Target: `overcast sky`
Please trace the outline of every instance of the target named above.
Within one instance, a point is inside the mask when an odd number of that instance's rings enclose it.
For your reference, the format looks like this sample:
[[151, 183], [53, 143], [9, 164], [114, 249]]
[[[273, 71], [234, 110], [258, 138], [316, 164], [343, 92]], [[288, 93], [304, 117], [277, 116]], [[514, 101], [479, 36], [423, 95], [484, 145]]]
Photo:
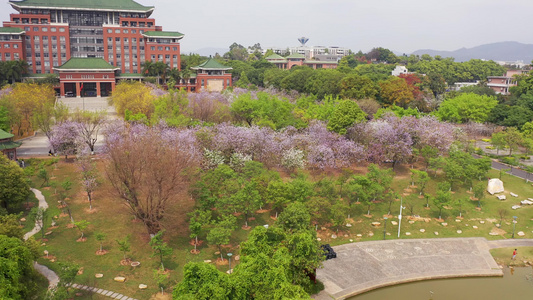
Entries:
[[[166, 0], [137, 0], [140, 4], [156, 6], [152, 15], [156, 20], [156, 25], [161, 25], [165, 31], [178, 31], [186, 34], [181, 43], [183, 54], [203, 48], [228, 48], [234, 41], [247, 47], [259, 42], [262, 47], [287, 47], [299, 45], [297, 38], [304, 36], [309, 38], [308, 46], [338, 46], [366, 52], [372, 48], [380, 46], [402, 53], [408, 53], [420, 49], [455, 50], [464, 47], [468, 48], [492, 42], [511, 41], [533, 44], [533, 35], [531, 31], [531, 14], [533, 7], [533, 0], [336, 0], [196, 0], [188, 1]], [[5, 0], [0, 0], [0, 14], [2, 22], [9, 19], [9, 14], [15, 12]]]

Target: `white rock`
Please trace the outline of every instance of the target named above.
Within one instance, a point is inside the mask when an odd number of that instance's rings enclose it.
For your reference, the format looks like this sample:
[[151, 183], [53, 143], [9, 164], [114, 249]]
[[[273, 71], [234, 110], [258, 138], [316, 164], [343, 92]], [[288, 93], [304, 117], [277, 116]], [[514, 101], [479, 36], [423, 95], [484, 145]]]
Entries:
[[438, 232], [434, 232], [434, 234], [438, 236], [440, 234]]
[[348, 240], [351, 242], [353, 242], [353, 239]]
[[405, 235], [410, 236], [412, 234], [410, 232], [406, 232]]
[[317, 238], [317, 241], [321, 241], [321, 238]]
[[369, 232], [368, 235], [370, 237], [371, 237], [375, 234], [373, 232]]
[[486, 222], [482, 220], [481, 219], [480, 224], [484, 224]]
[[473, 229], [478, 229], [478, 226], [472, 226]]
[[457, 233], [460, 234], [462, 233], [462, 230], [457, 230]]
[[518, 197], [518, 195], [512, 192], [510, 192], [510, 195], [514, 197]]
[[416, 222], [412, 220], [411, 221], [410, 219], [409, 224], [414, 224]]
[[528, 200], [524, 200], [520, 202], [522, 205], [533, 205], [533, 201]]
[[204, 260], [204, 263], [210, 263], [213, 261], [209, 260]]
[[391, 221], [391, 224], [395, 226], [398, 225], [398, 222], [395, 221]]
[[371, 225], [374, 226], [379, 226], [382, 224], [379, 222], [372, 222]]
[[457, 219], [454, 221], [460, 223], [462, 221], [459, 219]]
[[449, 223], [444, 222], [440, 224], [443, 226], [447, 226], [448, 224]]
[[337, 235], [336, 234], [332, 234], [331, 237], [331, 238], [336, 239], [337, 237]]
[[112, 280], [119, 282], [125, 282], [126, 280], [126, 278], [121, 276], [118, 276], [116, 277]]
[[100, 273], [96, 273], [98, 274], [95, 274], [95, 278], [102, 278], [104, 275]]
[[362, 237], [362, 234], [358, 234], [355, 236], [359, 237]]
[[504, 195], [497, 195], [497, 198], [500, 200], [506, 200], [506, 196]]
[[138, 288], [139, 286], [139, 289], [143, 290], [141, 289], [147, 289], [147, 285], [145, 284], [139, 284]]
[[522, 231], [520, 231], [516, 234], [521, 237], [525, 236], [525, 233]]
[[347, 222], [346, 227], [352, 227], [352, 224], [348, 223]]
[[425, 231], [425, 229], [420, 229], [420, 232], [424, 233]]
[[511, 208], [514, 210], [521, 208], [521, 206], [519, 205], [513, 205]]

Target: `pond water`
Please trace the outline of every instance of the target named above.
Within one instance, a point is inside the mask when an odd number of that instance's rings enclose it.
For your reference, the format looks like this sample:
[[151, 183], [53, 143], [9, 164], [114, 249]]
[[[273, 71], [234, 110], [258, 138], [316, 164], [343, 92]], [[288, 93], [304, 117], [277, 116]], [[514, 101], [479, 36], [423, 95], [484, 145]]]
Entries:
[[528, 267], [511, 269], [504, 267], [504, 277], [460, 278], [422, 281], [387, 287], [365, 293], [347, 299], [354, 300], [384, 300], [388, 299], [401, 300], [430, 300], [470, 299], [491, 300], [514, 299], [533, 299], [533, 268]]

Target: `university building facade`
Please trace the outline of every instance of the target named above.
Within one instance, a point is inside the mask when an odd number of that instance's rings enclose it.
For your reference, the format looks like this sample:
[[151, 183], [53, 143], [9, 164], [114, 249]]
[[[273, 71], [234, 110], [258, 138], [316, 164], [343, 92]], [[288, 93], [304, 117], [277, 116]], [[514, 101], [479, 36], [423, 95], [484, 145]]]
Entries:
[[[16, 12], [10, 15], [10, 20], [5, 22], [0, 30], [0, 61], [24, 59], [29, 65], [29, 72], [35, 74], [60, 73], [61, 89], [61, 96], [68, 92], [78, 96], [85, 95], [80, 89], [87, 89], [89, 85], [91, 94], [96, 93], [99, 97], [105, 90], [114, 89], [114, 83], [110, 84], [109, 69], [114, 71], [114, 77], [142, 78], [142, 65], [145, 61], [164, 62], [171, 68], [180, 69], [180, 41], [185, 35], [176, 31], [163, 31], [161, 26], [157, 26], [154, 19], [150, 17], [154, 10], [153, 6], [144, 6], [131, 0], [22, 0], [9, 2]], [[86, 66], [90, 60], [98, 62], [99, 69], [92, 71]], [[69, 74], [68, 64], [75, 68], [73, 74]], [[191, 90], [189, 81], [181, 84]], [[102, 66], [101, 60], [107, 62], [110, 66]], [[107, 83], [105, 87], [100, 87], [100, 82]], [[66, 64], [70, 59], [74, 59], [74, 63]], [[71, 83], [75, 89], [71, 91]], [[80, 70], [80, 65], [85, 67]]]

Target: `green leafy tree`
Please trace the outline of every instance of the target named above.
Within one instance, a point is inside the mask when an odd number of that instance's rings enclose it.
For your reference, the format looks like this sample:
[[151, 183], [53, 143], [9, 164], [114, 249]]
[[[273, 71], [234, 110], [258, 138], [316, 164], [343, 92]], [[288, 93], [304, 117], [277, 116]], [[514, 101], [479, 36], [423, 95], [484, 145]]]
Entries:
[[44, 239], [46, 227], [46, 223], [48, 214], [46, 209], [40, 207], [36, 207], [31, 210], [30, 215], [30, 219], [34, 220], [36, 225], [37, 226], [38, 226], [41, 232], [41, 238]]
[[28, 198], [30, 192], [29, 185], [25, 179], [23, 170], [18, 166], [16, 162], [10, 160], [4, 155], [0, 155], [0, 207], [5, 209], [6, 211], [11, 212], [18, 208], [20, 204]]
[[22, 239], [24, 234], [22, 228], [18, 225], [20, 225], [19, 220], [21, 215], [19, 214], [1, 214], [0, 212], [0, 235], [3, 235], [9, 237], [15, 237], [19, 239]]
[[123, 252], [123, 259], [126, 260], [126, 253], [130, 251], [130, 247], [131, 245], [129, 240], [129, 236], [126, 236], [124, 239], [120, 240], [117, 239], [116, 241], [119, 246], [119, 250]]
[[375, 99], [380, 91], [379, 86], [374, 83], [371, 79], [365, 76], [361, 76], [357, 74], [352, 73], [344, 77], [340, 82], [340, 95], [342, 98], [353, 99], [364, 99], [368, 98]]
[[12, 299], [19, 300], [32, 298], [32, 294], [36, 293], [36, 286], [35, 284], [36, 276], [33, 269], [33, 260], [37, 257], [20, 238], [14, 237], [9, 237], [5, 235], [0, 235], [0, 294], [2, 299]]
[[151, 257], [159, 257], [160, 259], [161, 268], [164, 270], [163, 259], [166, 256], [168, 256], [172, 254], [173, 250], [172, 248], [168, 246], [166, 242], [163, 241], [163, 237], [164, 231], [164, 230], [160, 231], [151, 238], [150, 243], [149, 243], [152, 248], [154, 252]]
[[484, 96], [468, 93], [463, 93], [453, 98], [444, 100], [436, 114], [441, 120], [459, 123], [464, 123], [470, 121], [481, 123], [486, 121], [491, 110], [497, 105], [497, 101], [495, 98], [488, 96]]
[[232, 232], [233, 231], [222, 224], [218, 223], [220, 224], [215, 225], [215, 227], [210, 230], [207, 236], [207, 242], [213, 245], [217, 245], [220, 255], [222, 262], [224, 259], [222, 253], [221, 245], [230, 243], [229, 242], [230, 238]]
[[308, 230], [310, 225], [310, 221], [311, 217], [307, 208], [305, 204], [300, 202], [293, 202], [288, 205], [282, 213], [281, 213], [276, 221], [276, 224], [286, 231], [289, 232], [293, 232], [303, 230]]
[[482, 182], [474, 186], [473, 191], [474, 193], [474, 197], [477, 198], [478, 203], [478, 207], [481, 208], [481, 200], [484, 198], [485, 194], [486, 184]]
[[496, 148], [497, 152], [497, 156], [498, 155], [500, 150], [505, 148], [506, 144], [505, 134], [502, 132], [494, 132], [491, 138], [491, 143], [494, 148]]
[[362, 122], [366, 119], [366, 115], [359, 107], [355, 101], [349, 100], [342, 100], [336, 106], [331, 118], [328, 123], [327, 128], [332, 131], [336, 132], [340, 134], [346, 134], [347, 128], [351, 126], [356, 123]]
[[78, 229], [80, 231], [81, 235], [80, 239], [82, 239], [84, 238], [84, 234], [85, 228], [86, 230], [89, 225], [91, 223], [86, 220], [82, 220], [80, 221], [74, 223], [74, 224]]
[[189, 229], [191, 233], [190, 237], [195, 239], [194, 246], [195, 251], [197, 251], [198, 237], [201, 233], [205, 226], [209, 225], [211, 221], [211, 215], [209, 211], [204, 211], [197, 209], [190, 213], [189, 214]]
[[47, 171], [44, 167], [45, 166], [41, 166], [37, 174], [38, 177], [43, 180], [43, 181], [41, 185], [42, 188], [45, 184], [48, 185], [49, 185], [49, 179], [50, 179], [49, 175]]
[[96, 234], [95, 232], [95, 236], [94, 234], [96, 240], [100, 243], [100, 252], [104, 251], [103, 250], [103, 242], [105, 239], [107, 235], [105, 233], [101, 232], [97, 232]]
[[513, 127], [508, 127], [510, 128], [506, 128], [504, 132], [503, 132], [506, 145], [507, 146], [509, 147], [509, 156], [511, 156], [512, 155], [512, 151], [518, 149], [518, 147], [522, 144], [523, 140], [522, 141], [522, 136], [519, 131], [515, 128]]
[[442, 219], [442, 210], [443, 208], [451, 203], [451, 199], [450, 184], [447, 182], [443, 182], [439, 184], [438, 189], [436, 195], [433, 199], [433, 202], [435, 205], [439, 210], [439, 219]]

